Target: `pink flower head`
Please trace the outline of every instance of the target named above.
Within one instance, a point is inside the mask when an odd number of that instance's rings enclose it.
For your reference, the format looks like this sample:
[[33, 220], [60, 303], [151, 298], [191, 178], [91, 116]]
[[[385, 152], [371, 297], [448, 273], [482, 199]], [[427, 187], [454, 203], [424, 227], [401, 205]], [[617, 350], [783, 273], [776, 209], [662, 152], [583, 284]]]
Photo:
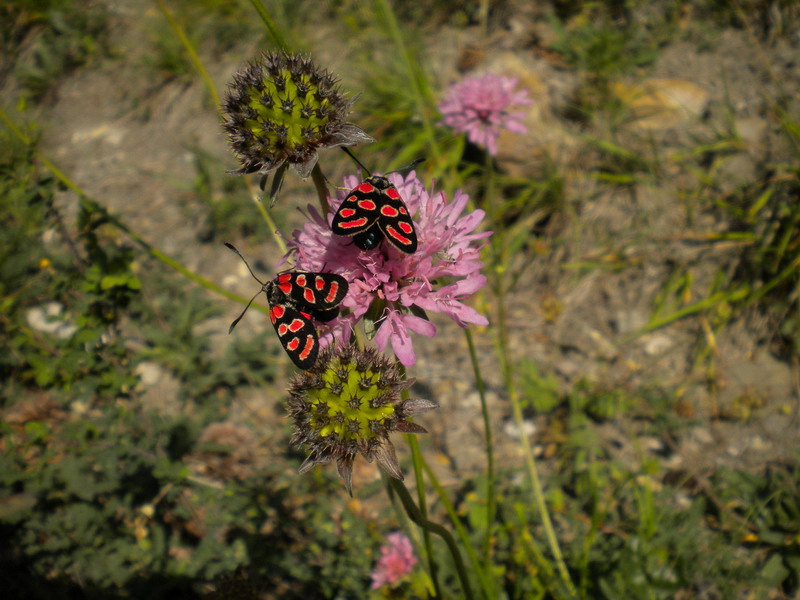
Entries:
[[525, 89], [515, 91], [514, 88], [518, 82], [517, 78], [486, 74], [479, 76], [473, 76], [451, 86], [438, 107], [443, 116], [443, 122], [454, 129], [467, 134], [470, 141], [479, 146], [486, 147], [490, 155], [495, 155], [497, 151], [497, 139], [501, 129], [522, 134], [527, 133], [527, 129], [521, 122], [525, 114], [518, 112], [508, 112], [511, 107], [531, 104], [532, 100]]
[[405, 178], [397, 173], [388, 174], [388, 179], [396, 187], [412, 216], [419, 243], [414, 254], [401, 253], [384, 240], [375, 250], [363, 251], [355, 246], [351, 238], [332, 234], [331, 227], [333, 216], [348, 192], [361, 181], [355, 176], [344, 177], [345, 188], [330, 200], [331, 211], [325, 218], [312, 206], [307, 207], [311, 217], [302, 230], [295, 231], [289, 245], [296, 267], [301, 270], [334, 272], [343, 276], [349, 281], [349, 291], [342, 304], [351, 313], [335, 320], [321, 336], [322, 346], [335, 339], [341, 343], [348, 343], [353, 328], [374, 304], [380, 310], [374, 323], [379, 327], [373, 341], [383, 351], [388, 343], [401, 363], [407, 366], [414, 365], [416, 358], [409, 332], [432, 338], [436, 333], [435, 325], [417, 314], [423, 311], [444, 313], [464, 328], [467, 324], [488, 325], [487, 319], [461, 301], [486, 285], [486, 278], [480, 272], [482, 266], [479, 241], [489, 236], [491, 232], [474, 233], [484, 216], [484, 211], [477, 210], [462, 216], [469, 197], [458, 189], [451, 202], [443, 192], [428, 192], [412, 170]]
[[377, 589], [386, 584], [392, 584], [410, 572], [417, 561], [412, 548], [409, 538], [401, 532], [395, 532], [387, 535], [387, 543], [380, 548], [381, 556], [377, 563], [375, 568], [371, 575], [372, 579], [371, 589]]

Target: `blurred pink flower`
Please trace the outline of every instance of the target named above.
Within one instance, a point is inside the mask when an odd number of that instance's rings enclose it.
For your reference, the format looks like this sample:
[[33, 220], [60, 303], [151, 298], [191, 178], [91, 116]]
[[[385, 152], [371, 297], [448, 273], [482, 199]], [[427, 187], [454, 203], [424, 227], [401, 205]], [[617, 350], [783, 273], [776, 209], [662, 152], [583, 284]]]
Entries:
[[[488, 325], [487, 319], [461, 301], [486, 285], [486, 278], [481, 273], [480, 242], [492, 232], [474, 232], [484, 217], [484, 211], [477, 210], [462, 216], [469, 197], [458, 189], [450, 202], [443, 192], [428, 192], [412, 171], [407, 177], [392, 172], [388, 178], [396, 187], [412, 215], [419, 243], [414, 254], [403, 254], [385, 241], [375, 250], [363, 251], [355, 246], [351, 238], [334, 235], [330, 226], [333, 216], [348, 192], [361, 181], [355, 176], [344, 177], [344, 188], [330, 201], [331, 213], [324, 218], [312, 205], [308, 207], [310, 219], [301, 230], [296, 230], [288, 244], [296, 269], [339, 273], [349, 281], [349, 291], [342, 304], [352, 312], [337, 319], [321, 332], [320, 340], [324, 346], [334, 339], [341, 343], [349, 342], [353, 328], [377, 300], [381, 312], [376, 319], [377, 331], [374, 341], [382, 351], [389, 343], [400, 362], [407, 366], [413, 365], [416, 359], [409, 331], [428, 337], [436, 335], [436, 325], [412, 313], [412, 307], [446, 314], [463, 328], [469, 324]], [[441, 279], [447, 279], [449, 283], [436, 287]]]
[[517, 112], [508, 112], [511, 107], [531, 104], [532, 100], [525, 89], [515, 91], [514, 88], [518, 82], [517, 78], [487, 74], [479, 76], [473, 76], [451, 86], [438, 107], [443, 116], [443, 122], [454, 129], [467, 134], [469, 140], [475, 144], [486, 148], [491, 156], [497, 153], [497, 139], [501, 129], [522, 134], [527, 133], [527, 128], [521, 123], [525, 113]]
[[381, 556], [377, 563], [375, 568], [371, 575], [372, 579], [371, 589], [377, 589], [386, 584], [392, 584], [410, 572], [417, 561], [412, 548], [409, 538], [401, 532], [394, 532], [387, 536], [387, 543], [380, 548]]

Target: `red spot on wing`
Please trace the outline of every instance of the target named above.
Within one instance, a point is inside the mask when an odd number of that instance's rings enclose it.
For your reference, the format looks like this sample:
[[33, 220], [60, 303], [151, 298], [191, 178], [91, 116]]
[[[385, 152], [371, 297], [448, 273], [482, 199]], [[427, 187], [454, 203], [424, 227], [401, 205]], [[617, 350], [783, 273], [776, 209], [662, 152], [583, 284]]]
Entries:
[[399, 212], [404, 215], [407, 215], [407, 211], [404, 205], [399, 208]]
[[319, 276], [315, 276], [315, 286], [317, 290], [322, 291], [325, 285], [325, 279]]
[[299, 338], [295, 337], [286, 344], [286, 349], [293, 352], [296, 351], [299, 346], [300, 342]]
[[385, 191], [386, 195], [392, 199], [396, 200], [400, 199], [400, 196], [396, 188], [392, 186], [393, 187], [390, 187]]
[[309, 313], [303, 312], [301, 310], [300, 314], [308, 320], [310, 321], [311, 320], [311, 316]]
[[413, 232], [413, 226], [409, 223], [405, 221], [401, 221], [397, 223], [399, 229], [401, 229], [405, 234], [409, 234]]
[[313, 304], [316, 302], [314, 294], [312, 290], [308, 288], [304, 288], [304, 300], [308, 303]]
[[369, 199], [363, 199], [358, 201], [358, 205], [361, 209], [370, 211], [375, 210], [377, 206], [375, 202]]
[[375, 191], [375, 187], [371, 184], [367, 182], [363, 182], [354, 189], [356, 190], [366, 194], [371, 193]]
[[306, 343], [303, 349], [298, 356], [300, 360], [305, 360], [309, 355], [315, 345], [315, 341], [312, 335], [308, 335], [306, 339]]
[[289, 325], [288, 328], [293, 333], [298, 331], [302, 329], [305, 325], [304, 321], [298, 318], [294, 318]]
[[279, 283], [278, 286], [284, 293], [285, 294], [289, 294], [292, 288], [292, 284], [290, 283]]
[[359, 228], [365, 226], [369, 220], [365, 217], [364, 217], [350, 221], [343, 222], [338, 224], [338, 228], [345, 229]]
[[399, 243], [405, 246], [411, 245], [412, 241], [408, 238], [399, 233], [395, 228], [391, 226], [386, 226], [386, 233]]
[[339, 216], [343, 218], [348, 218], [352, 216], [356, 213], [356, 210], [351, 208], [343, 208], [339, 210]]
[[338, 292], [339, 287], [339, 283], [335, 282], [331, 282], [330, 288], [328, 293], [325, 299], [327, 303], [332, 303], [335, 299]]
[[270, 316], [274, 324], [276, 319], [279, 319], [283, 317], [285, 313], [285, 307], [281, 305], [276, 305], [270, 309]]
[[287, 333], [288, 329], [288, 328], [285, 323], [282, 323], [278, 326], [277, 331], [279, 336], [282, 337]]
[[276, 278], [279, 283], [286, 283], [290, 282], [291, 278], [291, 273], [287, 273], [280, 275]]
[[296, 277], [295, 282], [296, 282], [298, 286], [304, 287], [307, 285], [306, 276], [303, 274], [301, 274]]
[[353, 195], [351, 195], [344, 201], [349, 202], [354, 202], [358, 200], [357, 196]]
[[398, 210], [393, 207], [388, 205], [381, 206], [380, 212], [383, 216], [390, 217], [397, 217], [399, 213]]

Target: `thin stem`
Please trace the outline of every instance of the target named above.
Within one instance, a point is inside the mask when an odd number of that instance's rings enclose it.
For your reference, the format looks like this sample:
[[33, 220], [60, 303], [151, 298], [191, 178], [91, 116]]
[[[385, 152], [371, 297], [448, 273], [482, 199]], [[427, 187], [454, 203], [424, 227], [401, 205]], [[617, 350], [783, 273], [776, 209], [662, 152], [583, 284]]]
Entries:
[[505, 292], [502, 269], [507, 262], [504, 258], [504, 237], [503, 224], [496, 214], [494, 196], [495, 181], [492, 157], [486, 152], [485, 174], [486, 178], [484, 202], [491, 225], [496, 232], [490, 239], [493, 263], [491, 272], [494, 280], [493, 285], [497, 298], [498, 356], [504, 383], [511, 401], [513, 417], [518, 429], [529, 478], [531, 483], [534, 500], [540, 514], [547, 541], [556, 563], [557, 569], [569, 594], [575, 598], [577, 593], [569, 575], [552, 523], [539, 477], [530, 442], [526, 433], [520, 400], [512, 370], [513, 367], [509, 359], [508, 340], [508, 330], [505, 303]]
[[154, 0], [164, 15], [173, 31], [178, 37], [187, 52], [190, 61], [202, 79], [211, 97], [217, 111], [219, 111], [221, 106], [220, 99], [216, 87], [204, 66], [181, 24], [178, 22], [173, 13], [163, 0]]
[[495, 467], [493, 443], [493, 438], [488, 407], [485, 392], [485, 386], [478, 361], [472, 334], [469, 329], [464, 329], [468, 345], [470, 357], [480, 398], [486, 443], [487, 465], [487, 522], [483, 548], [484, 562], [484, 568], [489, 569], [492, 563], [492, 533], [496, 510], [495, 483]]
[[452, 503], [449, 499], [444, 489], [432, 469], [427, 463], [423, 461], [423, 466], [430, 482], [437, 494], [469, 558], [471, 565], [479, 580], [484, 596], [488, 600], [492, 600], [497, 597], [493, 587], [493, 579], [491, 579], [491, 571], [482, 567], [470, 539], [467, 531], [461, 522]]
[[[427, 520], [427, 506], [423, 468], [424, 460], [421, 453], [416, 435], [407, 433], [406, 438], [411, 450], [420, 512], [423, 518]], [[433, 554], [433, 548], [429, 531], [423, 529], [423, 536], [429, 568], [430, 575], [433, 583], [436, 597], [441, 597], [441, 589], [438, 577], [438, 567], [435, 562]], [[398, 367], [404, 377], [406, 376], [406, 371], [405, 366], [398, 362]], [[404, 389], [401, 393], [403, 399], [407, 399], [409, 395], [408, 389]]]
[[404, 484], [399, 480], [389, 477], [387, 480], [391, 490], [399, 496], [404, 507], [411, 520], [426, 531], [437, 535], [443, 539], [447, 546], [453, 559], [458, 576], [462, 586], [463, 595], [466, 600], [475, 600], [469, 581], [463, 559], [452, 535], [444, 526], [426, 519], [416, 505]]
[[[406, 437], [412, 452], [412, 460], [414, 467], [415, 479], [420, 512], [423, 518], [427, 520], [427, 508], [423, 470], [423, 461], [416, 436], [412, 434], [407, 434]], [[433, 554], [433, 548], [429, 530], [423, 529], [423, 536], [430, 573], [433, 583], [436, 597], [442, 597], [438, 574], [438, 569]]]
[[289, 52], [289, 47], [287, 43], [280, 32], [280, 31], [260, 0], [250, 0], [252, 5], [258, 13], [261, 19], [265, 25], [275, 45], [285, 52]]
[[276, 243], [284, 256], [287, 252], [287, 248], [283, 238], [279, 235], [277, 227], [269, 212], [264, 205], [264, 203], [259, 196], [257, 189], [250, 178], [245, 175], [245, 184], [250, 195], [251, 199], [256, 206], [267, 225]]

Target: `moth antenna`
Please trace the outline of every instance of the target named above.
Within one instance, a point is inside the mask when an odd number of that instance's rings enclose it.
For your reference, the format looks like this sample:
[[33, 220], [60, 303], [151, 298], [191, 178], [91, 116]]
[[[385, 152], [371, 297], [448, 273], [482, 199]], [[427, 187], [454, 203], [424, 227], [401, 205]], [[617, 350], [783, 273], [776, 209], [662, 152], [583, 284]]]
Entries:
[[370, 175], [370, 171], [364, 165], [347, 147], [341, 146], [342, 150], [347, 154], [359, 165], [362, 170], [362, 174], [366, 177]]
[[400, 168], [391, 171], [391, 173], [397, 173], [404, 176], [408, 175], [417, 165], [425, 161], [425, 158], [419, 158], [414, 160], [410, 163]]
[[238, 250], [231, 244], [227, 242], [223, 242], [225, 246], [239, 256], [246, 266], [248, 270], [251, 275], [258, 283], [263, 286], [267, 285], [263, 282], [255, 275], [248, 262]]
[[231, 324], [227, 333], [230, 334], [238, 323], [243, 317], [256, 297], [260, 294], [262, 290], [259, 290], [250, 300], [242, 312]]

